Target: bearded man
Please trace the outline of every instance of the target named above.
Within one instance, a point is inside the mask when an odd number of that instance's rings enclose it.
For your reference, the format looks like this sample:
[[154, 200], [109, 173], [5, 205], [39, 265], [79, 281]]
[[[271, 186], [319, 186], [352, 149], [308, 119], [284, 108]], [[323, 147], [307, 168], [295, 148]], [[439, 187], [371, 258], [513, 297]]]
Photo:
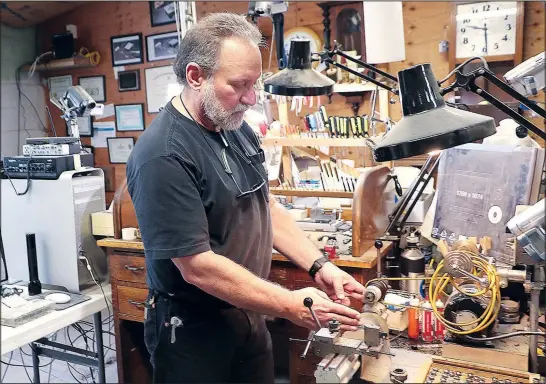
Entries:
[[[349, 297], [362, 298], [364, 287], [327, 260], [297, 226], [289, 214], [269, 193], [268, 180], [258, 139], [243, 119], [244, 112], [256, 102], [255, 82], [261, 77], [262, 65], [260, 47], [262, 36], [258, 29], [242, 16], [219, 12], [204, 18], [191, 28], [181, 42], [174, 69], [184, 91], [169, 102], [140, 137], [127, 163], [127, 181], [144, 243], [149, 296], [147, 302], [144, 337], [154, 370], [154, 382], [256, 382], [273, 383], [272, 346], [264, 315], [284, 318], [300, 326], [314, 328], [315, 324], [303, 302], [306, 297], [312, 298], [318, 319], [324, 324], [333, 318], [341, 321], [343, 329], [357, 329], [360, 314], [347, 306]], [[309, 288], [291, 291], [268, 281], [273, 247], [309, 273], [321, 289]]]

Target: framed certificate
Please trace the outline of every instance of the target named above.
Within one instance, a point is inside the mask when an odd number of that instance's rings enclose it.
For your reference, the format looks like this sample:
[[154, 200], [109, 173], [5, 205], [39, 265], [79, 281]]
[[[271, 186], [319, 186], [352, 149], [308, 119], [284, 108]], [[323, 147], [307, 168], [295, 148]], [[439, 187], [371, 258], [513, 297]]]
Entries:
[[[92, 118], [91, 116], [87, 116], [85, 117], [77, 117], [77, 123], [80, 137], [92, 137], [93, 135]], [[67, 132], [70, 135], [74, 134], [71, 131], [71, 126], [70, 122], [66, 122], [67, 128]]]
[[143, 104], [127, 104], [125, 105], [115, 105], [115, 109], [116, 121], [117, 130], [121, 132], [126, 131], [144, 131], [144, 125]]
[[134, 137], [107, 137], [107, 143], [109, 158], [110, 163], [115, 164], [126, 164], [128, 160], [130, 154], [134, 146], [135, 141]]
[[146, 93], [147, 113], [158, 113], [172, 98], [180, 93], [183, 87], [177, 82], [177, 78], [173, 70], [172, 64], [168, 66], [154, 67], [145, 69]]
[[72, 75], [65, 75], [63, 76], [49, 77], [48, 82], [49, 87], [50, 91], [50, 98], [58, 102], [63, 95], [67, 89], [73, 85], [72, 80]]
[[99, 75], [101, 76], [93, 76], [79, 77], [78, 82], [79, 80], [79, 85], [83, 87], [92, 98], [98, 103], [102, 103], [106, 101], [105, 80], [105, 76]]

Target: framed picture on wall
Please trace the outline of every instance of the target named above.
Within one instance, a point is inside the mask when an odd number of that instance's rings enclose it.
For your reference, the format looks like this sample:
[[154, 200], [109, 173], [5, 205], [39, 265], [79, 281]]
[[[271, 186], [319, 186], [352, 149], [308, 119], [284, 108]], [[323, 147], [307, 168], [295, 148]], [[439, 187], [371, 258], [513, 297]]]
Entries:
[[150, 1], [150, 11], [151, 23], [152, 27], [163, 25], [176, 23], [175, 12], [175, 1]]
[[111, 50], [113, 66], [117, 66], [142, 63], [143, 62], [142, 41], [142, 34], [123, 35], [111, 37]]
[[[85, 117], [77, 117], [77, 123], [80, 137], [92, 137], [93, 135], [92, 117], [91, 116], [87, 116]], [[67, 133], [69, 133], [69, 135], [72, 135], [70, 122], [66, 122], [67, 128]]]
[[118, 90], [121, 92], [140, 90], [140, 71], [141, 70], [137, 69], [128, 71], [118, 72]]
[[176, 58], [177, 53], [179, 45], [178, 33], [175, 31], [171, 32], [147, 36], [146, 38], [147, 54], [147, 60], [150, 62], [155, 61], [172, 59]]
[[107, 143], [109, 158], [110, 163], [115, 164], [126, 164], [128, 160], [130, 154], [134, 146], [135, 138], [133, 137], [107, 137]]
[[125, 105], [115, 105], [116, 126], [118, 131], [122, 132], [125, 131], [144, 131], [144, 123], [143, 104], [127, 104]]
[[105, 102], [106, 100], [105, 80], [105, 76], [100, 75], [98, 76], [87, 76], [78, 78], [78, 84], [84, 88], [87, 92], [96, 102], [101, 103]]

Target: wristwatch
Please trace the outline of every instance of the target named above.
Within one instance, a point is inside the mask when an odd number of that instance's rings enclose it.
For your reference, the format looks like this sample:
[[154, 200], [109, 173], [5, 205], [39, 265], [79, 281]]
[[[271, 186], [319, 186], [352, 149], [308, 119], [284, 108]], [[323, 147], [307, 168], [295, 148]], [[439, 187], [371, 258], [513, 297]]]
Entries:
[[323, 256], [315, 261], [309, 270], [309, 274], [314, 281], [314, 279], [316, 274], [323, 266], [326, 262], [330, 262], [330, 261], [327, 256]]

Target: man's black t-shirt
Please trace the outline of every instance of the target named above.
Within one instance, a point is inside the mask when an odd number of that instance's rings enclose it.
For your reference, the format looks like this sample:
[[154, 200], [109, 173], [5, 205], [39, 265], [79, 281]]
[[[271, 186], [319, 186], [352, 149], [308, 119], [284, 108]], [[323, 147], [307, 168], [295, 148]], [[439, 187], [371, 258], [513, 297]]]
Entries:
[[[270, 218], [267, 176], [264, 166], [259, 163], [249, 165], [247, 155], [255, 155], [259, 149], [259, 143], [250, 127], [245, 122], [239, 130], [220, 133], [210, 131], [190, 120], [168, 103], [140, 137], [131, 154], [127, 164], [127, 179], [128, 189], [133, 202], [145, 250], [147, 274], [147, 283], [151, 289], [199, 304], [223, 307], [228, 304], [185, 282], [179, 270], [170, 259], [188, 256], [211, 250], [236, 262], [262, 278], [267, 278], [270, 270], [272, 245], [272, 227]], [[237, 197], [243, 192], [251, 190], [265, 180], [264, 186], [244, 197]], [[225, 163], [226, 159], [235, 181], [226, 170]]]

